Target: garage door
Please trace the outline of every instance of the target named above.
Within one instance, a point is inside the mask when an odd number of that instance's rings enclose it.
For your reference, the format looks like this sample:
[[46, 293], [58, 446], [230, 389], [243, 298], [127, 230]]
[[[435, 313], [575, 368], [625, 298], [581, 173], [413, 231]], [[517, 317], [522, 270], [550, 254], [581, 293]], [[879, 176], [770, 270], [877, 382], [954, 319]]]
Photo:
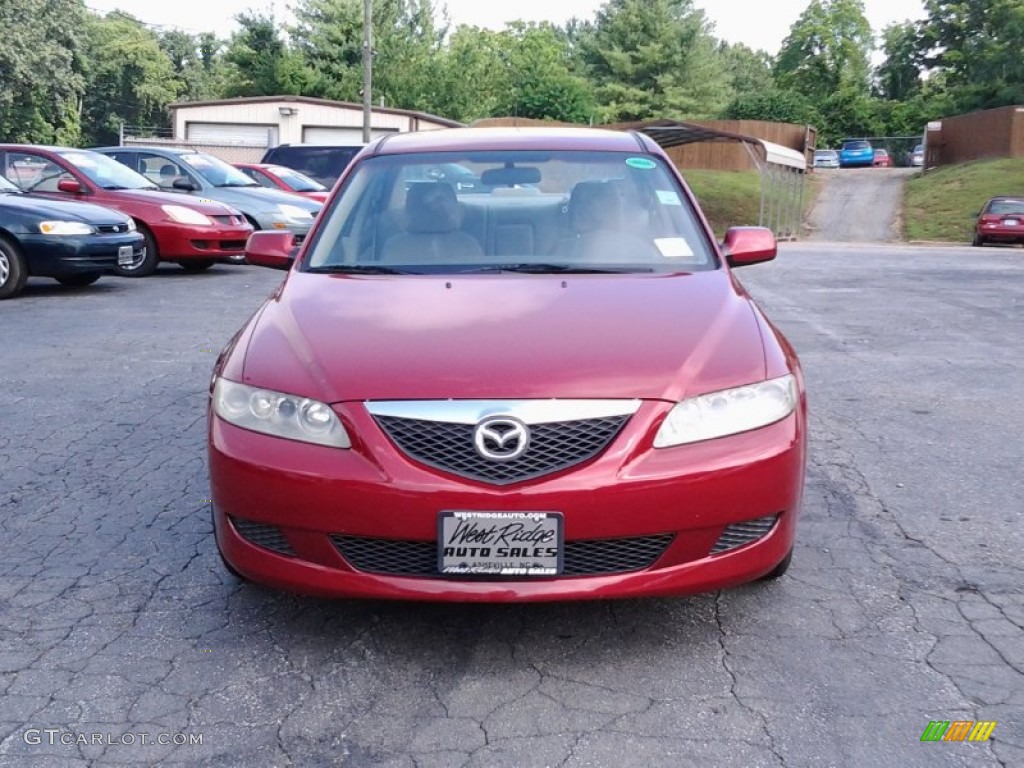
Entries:
[[276, 144], [277, 140], [278, 127], [270, 125], [237, 124], [221, 123], [188, 123], [186, 127], [186, 136], [189, 141], [211, 144], [237, 144], [264, 147]]
[[[308, 126], [303, 128], [303, 142], [309, 144], [338, 145], [362, 144], [362, 128], [342, 127], [320, 127]], [[374, 129], [371, 133], [372, 137], [376, 138], [397, 132], [396, 130]]]

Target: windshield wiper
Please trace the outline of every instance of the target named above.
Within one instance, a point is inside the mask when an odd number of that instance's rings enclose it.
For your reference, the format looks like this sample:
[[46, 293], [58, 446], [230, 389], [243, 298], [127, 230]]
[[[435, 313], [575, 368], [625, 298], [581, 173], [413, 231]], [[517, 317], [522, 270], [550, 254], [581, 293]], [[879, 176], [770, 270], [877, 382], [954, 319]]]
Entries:
[[255, 182], [248, 183], [236, 182], [225, 182], [225, 183], [214, 185], [220, 188], [240, 188], [259, 187], [260, 185]]
[[388, 275], [411, 274], [419, 274], [414, 272], [378, 265], [357, 265], [350, 264], [346, 265], [328, 265], [316, 267], [310, 267], [304, 271], [311, 273], [326, 274], [384, 274]]
[[610, 274], [651, 273], [654, 269], [642, 267], [601, 267], [589, 265], [582, 265], [527, 262], [480, 266], [459, 272], [474, 273], [511, 272], [534, 274]]
[[118, 185], [104, 185], [102, 188], [105, 190], [109, 190], [113, 191], [130, 189], [129, 187]]

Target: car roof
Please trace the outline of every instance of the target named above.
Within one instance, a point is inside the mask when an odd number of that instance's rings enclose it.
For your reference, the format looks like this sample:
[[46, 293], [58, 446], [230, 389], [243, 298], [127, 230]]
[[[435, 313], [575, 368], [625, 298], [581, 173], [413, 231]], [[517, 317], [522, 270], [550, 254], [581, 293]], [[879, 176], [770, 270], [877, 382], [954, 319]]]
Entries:
[[189, 154], [201, 154], [198, 150], [187, 148], [167, 147], [144, 145], [132, 145], [130, 146], [112, 146], [93, 148], [97, 151], [110, 151], [133, 152], [141, 151], [159, 153], [179, 156]]
[[655, 146], [652, 140], [638, 133], [601, 129], [565, 127], [501, 127], [497, 128], [455, 128], [393, 134], [381, 139], [373, 146], [372, 153], [381, 155], [427, 152], [507, 150], [580, 150], [634, 152], [646, 152]]

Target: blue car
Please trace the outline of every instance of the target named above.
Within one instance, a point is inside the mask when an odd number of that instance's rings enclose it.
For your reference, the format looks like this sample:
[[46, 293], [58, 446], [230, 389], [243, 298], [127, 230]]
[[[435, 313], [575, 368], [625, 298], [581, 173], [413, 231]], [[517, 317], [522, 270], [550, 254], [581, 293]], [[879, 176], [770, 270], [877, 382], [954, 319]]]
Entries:
[[121, 213], [101, 206], [80, 202], [52, 200], [24, 193], [6, 178], [0, 174], [0, 300], [17, 297], [29, 276], [52, 277], [64, 285], [79, 286], [94, 283], [102, 274], [142, 256], [144, 238], [136, 229], [134, 221]]
[[839, 163], [841, 168], [854, 167], [872, 167], [874, 159], [874, 150], [869, 141], [857, 139], [849, 139], [844, 141], [839, 152]]

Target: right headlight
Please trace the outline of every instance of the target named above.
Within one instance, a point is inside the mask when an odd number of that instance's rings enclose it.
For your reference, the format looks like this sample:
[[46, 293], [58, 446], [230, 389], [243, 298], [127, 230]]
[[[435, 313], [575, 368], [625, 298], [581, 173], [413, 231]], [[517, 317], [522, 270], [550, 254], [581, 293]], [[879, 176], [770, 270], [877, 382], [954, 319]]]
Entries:
[[654, 448], [660, 448], [707, 440], [748, 431], [777, 422], [792, 413], [797, 403], [796, 379], [791, 373], [781, 377], [753, 384], [694, 397], [677, 403], [672, 409], [659, 429], [654, 441]]
[[351, 448], [350, 438], [332, 408], [319, 401], [249, 386], [218, 377], [213, 392], [213, 408], [217, 416], [236, 426], [265, 434], [283, 438], [340, 448]]
[[202, 213], [194, 209], [178, 205], [164, 205], [160, 208], [173, 220], [180, 223], [194, 225], [203, 225], [208, 226], [213, 224], [212, 220]]

